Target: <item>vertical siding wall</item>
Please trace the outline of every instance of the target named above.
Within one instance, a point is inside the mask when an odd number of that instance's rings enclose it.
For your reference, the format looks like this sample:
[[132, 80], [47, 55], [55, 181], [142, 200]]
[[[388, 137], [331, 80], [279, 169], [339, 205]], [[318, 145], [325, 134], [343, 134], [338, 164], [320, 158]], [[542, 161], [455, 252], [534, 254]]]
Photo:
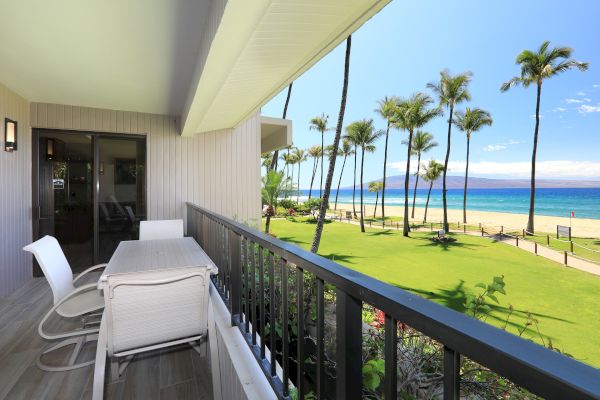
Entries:
[[[31, 277], [31, 258], [29, 254], [22, 251], [22, 247], [29, 243], [31, 238], [31, 218], [30, 214], [31, 190], [31, 133], [29, 121], [29, 103], [24, 99], [4, 86], [0, 84], [0, 180], [0, 298], [21, 285]], [[17, 150], [11, 153], [4, 151], [4, 118], [16, 120], [18, 124]]]

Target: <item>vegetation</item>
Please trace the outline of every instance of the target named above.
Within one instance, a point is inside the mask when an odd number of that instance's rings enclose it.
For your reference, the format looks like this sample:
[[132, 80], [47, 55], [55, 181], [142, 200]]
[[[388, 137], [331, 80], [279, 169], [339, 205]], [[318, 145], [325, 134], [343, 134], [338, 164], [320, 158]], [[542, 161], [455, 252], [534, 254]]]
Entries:
[[[346, 162], [347, 157], [353, 155], [354, 151], [350, 143], [347, 139], [344, 139], [338, 153], [343, 157], [343, 161], [341, 170], [337, 187], [335, 202], [334, 209], [337, 210], [337, 206], [340, 187]], [[383, 197], [382, 200], [383, 202]]]
[[517, 85], [521, 85], [527, 89], [531, 84], [535, 84], [537, 88], [535, 122], [531, 167], [530, 202], [527, 231], [534, 234], [535, 188], [536, 158], [540, 119], [540, 104], [542, 84], [544, 80], [548, 79], [568, 70], [576, 68], [582, 71], [587, 71], [589, 64], [570, 59], [573, 50], [568, 47], [557, 47], [550, 49], [550, 41], [544, 41], [537, 51], [524, 50], [516, 57], [516, 64], [520, 65], [521, 69], [520, 75], [512, 78], [501, 86], [501, 91], [504, 92]]
[[368, 187], [368, 191], [374, 193], [376, 193], [376, 198], [373, 216], [374, 219], [376, 216], [379, 194], [381, 191], [383, 187], [383, 182], [374, 181], [369, 183]]
[[[309, 129], [318, 131], [321, 135], [321, 149], [325, 149], [324, 140], [324, 132], [330, 129], [327, 127], [328, 121], [328, 116], [324, 114], [320, 115], [322, 116], [313, 117], [310, 121]], [[322, 151], [320, 156], [321, 156], [320, 184], [319, 191], [319, 197], [322, 197], [323, 183], [323, 161], [324, 151]]]
[[[416, 190], [417, 190], [420, 173], [421, 161], [421, 156], [425, 153], [438, 145], [438, 143], [433, 140], [433, 136], [430, 133], [419, 130], [417, 130], [413, 139], [411, 155], [417, 155], [417, 171], [415, 175], [415, 182], [414, 186], [411, 216], [414, 220], [415, 205], [416, 199]], [[405, 140], [401, 143], [408, 145], [407, 141]]]
[[310, 199], [312, 196], [312, 191], [314, 180], [318, 167], [319, 160], [322, 156], [323, 150], [322, 152], [322, 147], [318, 146], [315, 145], [310, 147], [307, 152], [309, 157], [313, 158], [313, 167], [311, 180], [309, 194], [308, 198]]
[[397, 97], [386, 97], [378, 101], [378, 105], [375, 111], [381, 117], [386, 120], [385, 142], [384, 153], [383, 173], [382, 190], [382, 199], [381, 203], [382, 211], [382, 218], [385, 218], [385, 191], [387, 171], [387, 166], [388, 144], [390, 127], [394, 126], [393, 122], [395, 118], [396, 107], [399, 101]]
[[423, 180], [430, 183], [425, 207], [423, 223], [427, 223], [427, 214], [428, 206], [431, 194], [433, 183], [438, 180], [440, 176], [444, 170], [444, 166], [434, 160], [430, 160], [430, 161], [424, 172], [423, 176]]
[[[287, 115], [287, 112], [290, 100], [293, 83], [294, 82], [291, 82], [288, 87], [286, 99], [283, 111], [282, 118], [285, 119]], [[279, 155], [279, 151], [275, 150], [272, 155], [271, 158], [271, 163], [269, 167], [267, 168], [267, 172], [270, 170], [276, 171], [277, 169], [277, 163]]]
[[267, 206], [266, 215], [265, 232], [269, 233], [271, 217], [275, 215], [275, 207], [277, 203], [277, 200], [281, 195], [289, 186], [289, 180], [284, 179], [283, 172], [279, 172], [271, 170], [262, 179], [262, 185], [261, 194], [263, 203]]

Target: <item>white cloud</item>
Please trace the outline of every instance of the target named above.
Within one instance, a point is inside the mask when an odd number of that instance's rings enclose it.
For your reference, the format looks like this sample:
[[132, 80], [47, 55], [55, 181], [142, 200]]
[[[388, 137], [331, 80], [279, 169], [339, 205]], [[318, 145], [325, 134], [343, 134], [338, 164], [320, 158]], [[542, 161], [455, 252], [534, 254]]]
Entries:
[[595, 88], [600, 88], [600, 84], [593, 84], [592, 87]]
[[502, 150], [506, 149], [506, 147], [505, 145], [497, 144], [495, 145], [488, 145], [483, 148], [483, 151], [489, 152], [493, 152]]
[[[584, 161], [558, 160], [552, 161], [541, 161], [536, 163], [536, 176], [540, 178], [596, 178], [600, 177], [600, 162]], [[505, 162], [491, 162], [483, 161], [481, 162], [471, 162], [468, 167], [471, 174], [483, 176], [508, 176], [516, 178], [529, 178], [531, 170], [531, 165], [530, 161]], [[464, 173], [466, 163], [463, 161], [449, 161], [449, 172], [452, 174]], [[405, 170], [405, 161], [399, 161], [390, 163], [390, 168], [403, 173]], [[411, 172], [416, 172], [416, 163], [411, 163]], [[444, 162], [439, 159], [438, 162]]]
[[[535, 114], [531, 114], [530, 117], [531, 119], [535, 119], [536, 115]], [[543, 116], [545, 115], [541, 114], [539, 115], [540, 119], [542, 119], [545, 117]]]
[[583, 114], [588, 113], [593, 113], [600, 112], [600, 104], [596, 105], [597, 106], [585, 105], [585, 104], [578, 107], [578, 111]]
[[554, 112], [563, 112], [567, 111], [567, 109], [562, 107], [557, 107], [552, 110]]
[[516, 145], [521, 143], [521, 142], [516, 140], [510, 139], [512, 140], [509, 140], [507, 144], [510, 145]]
[[591, 99], [589, 98], [577, 99], [569, 98], [568, 98], [564, 101], [568, 104], [580, 104], [586, 102], [591, 102]]
[[576, 93], [578, 96], [585, 96], [586, 94], [585, 92], [581, 91], [580, 91]]

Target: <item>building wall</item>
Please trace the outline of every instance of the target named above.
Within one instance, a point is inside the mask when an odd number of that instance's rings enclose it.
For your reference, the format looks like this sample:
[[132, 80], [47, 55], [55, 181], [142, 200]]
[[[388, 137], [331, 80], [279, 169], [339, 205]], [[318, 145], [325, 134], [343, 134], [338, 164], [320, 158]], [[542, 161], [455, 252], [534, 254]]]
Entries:
[[[31, 277], [31, 260], [29, 255], [22, 250], [23, 246], [30, 242], [31, 234], [31, 130], [29, 124], [29, 102], [1, 84], [0, 85], [0, 181], [0, 297], [20, 286]], [[17, 150], [11, 153], [4, 151], [4, 118], [9, 118], [17, 121], [18, 126], [17, 141]]]

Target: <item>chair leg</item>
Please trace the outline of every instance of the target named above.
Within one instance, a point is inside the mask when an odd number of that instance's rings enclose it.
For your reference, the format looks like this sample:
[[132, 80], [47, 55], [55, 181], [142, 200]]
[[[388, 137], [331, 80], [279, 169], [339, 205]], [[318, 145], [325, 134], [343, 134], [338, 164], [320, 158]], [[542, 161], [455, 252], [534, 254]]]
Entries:
[[[68, 371], [88, 366], [94, 364], [94, 360], [76, 364], [76, 361], [84, 345], [89, 342], [98, 340], [98, 334], [92, 334], [79, 337], [71, 338], [61, 341], [61, 342], [51, 346], [42, 352], [38, 358], [36, 364], [41, 370], [51, 372], [61, 372]], [[71, 345], [75, 345], [66, 365], [50, 365], [43, 362], [42, 357], [46, 354]]]

